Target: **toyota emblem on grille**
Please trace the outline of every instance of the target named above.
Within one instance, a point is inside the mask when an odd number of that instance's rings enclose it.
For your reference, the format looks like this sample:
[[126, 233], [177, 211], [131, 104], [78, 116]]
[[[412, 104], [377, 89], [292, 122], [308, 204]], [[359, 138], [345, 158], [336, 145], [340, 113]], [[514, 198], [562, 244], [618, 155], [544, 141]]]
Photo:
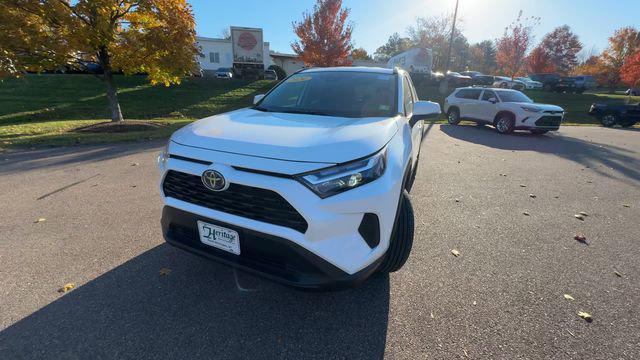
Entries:
[[217, 171], [213, 170], [207, 170], [201, 175], [202, 182], [207, 188], [213, 191], [222, 191], [227, 189], [228, 185], [223, 175]]

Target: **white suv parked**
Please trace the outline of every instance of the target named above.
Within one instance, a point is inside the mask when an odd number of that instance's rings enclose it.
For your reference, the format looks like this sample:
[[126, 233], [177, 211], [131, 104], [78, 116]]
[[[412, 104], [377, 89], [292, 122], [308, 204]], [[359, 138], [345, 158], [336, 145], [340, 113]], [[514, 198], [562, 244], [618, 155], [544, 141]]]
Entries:
[[457, 89], [445, 99], [444, 108], [449, 123], [456, 126], [461, 119], [474, 121], [481, 124], [492, 124], [498, 132], [507, 134], [517, 130], [528, 130], [535, 134], [541, 134], [559, 129], [564, 116], [564, 110], [559, 106], [535, 103], [520, 91], [507, 89], [488, 89], [468, 87]]
[[175, 132], [158, 160], [161, 173], [160, 188], [164, 206], [161, 223], [165, 239], [172, 245], [284, 283], [311, 289], [345, 287], [357, 284], [376, 272], [392, 272], [403, 266], [411, 251], [414, 229], [413, 212], [408, 194], [417, 170], [425, 118], [438, 116], [441, 108], [435, 102], [419, 101], [409, 75], [403, 70], [391, 69], [346, 67], [342, 68], [309, 69], [293, 74], [264, 95], [255, 96], [254, 106], [199, 120]]

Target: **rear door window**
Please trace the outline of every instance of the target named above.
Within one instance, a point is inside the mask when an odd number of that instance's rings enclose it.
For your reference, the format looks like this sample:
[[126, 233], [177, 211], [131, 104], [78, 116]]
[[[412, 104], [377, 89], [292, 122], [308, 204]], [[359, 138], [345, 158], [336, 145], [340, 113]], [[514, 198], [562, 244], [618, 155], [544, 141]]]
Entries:
[[485, 90], [483, 94], [482, 99], [484, 101], [489, 101], [489, 99], [494, 98], [498, 99], [497, 98], [494, 92], [490, 90]]
[[455, 97], [459, 98], [475, 100], [478, 100], [482, 91], [481, 89], [461, 89], [456, 93]]

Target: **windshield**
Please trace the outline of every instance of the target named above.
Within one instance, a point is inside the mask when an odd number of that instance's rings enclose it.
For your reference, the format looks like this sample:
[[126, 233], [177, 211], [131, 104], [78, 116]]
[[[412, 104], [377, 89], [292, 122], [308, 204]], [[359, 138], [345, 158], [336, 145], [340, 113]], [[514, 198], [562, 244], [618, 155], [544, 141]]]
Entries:
[[228, 72], [231, 70], [228, 68], [219, 68], [218, 71], [221, 72]]
[[514, 102], [512, 103], [520, 102], [533, 103], [533, 100], [532, 100], [522, 93], [518, 91], [514, 91], [496, 90], [496, 92], [502, 102], [508, 102], [506, 103]]
[[366, 72], [324, 71], [317, 72], [304, 72], [293, 75], [270, 92], [254, 109], [264, 111], [307, 114], [346, 117], [386, 117], [395, 116], [397, 112], [397, 76], [393, 74]]

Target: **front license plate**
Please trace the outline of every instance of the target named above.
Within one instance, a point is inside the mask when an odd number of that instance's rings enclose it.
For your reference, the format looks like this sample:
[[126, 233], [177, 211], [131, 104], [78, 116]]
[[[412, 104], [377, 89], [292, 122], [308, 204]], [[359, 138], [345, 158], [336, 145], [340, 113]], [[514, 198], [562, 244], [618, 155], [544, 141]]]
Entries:
[[240, 255], [240, 248], [239, 235], [236, 231], [226, 228], [200, 221], [197, 221], [198, 228], [201, 242], [207, 245], [238, 255]]

